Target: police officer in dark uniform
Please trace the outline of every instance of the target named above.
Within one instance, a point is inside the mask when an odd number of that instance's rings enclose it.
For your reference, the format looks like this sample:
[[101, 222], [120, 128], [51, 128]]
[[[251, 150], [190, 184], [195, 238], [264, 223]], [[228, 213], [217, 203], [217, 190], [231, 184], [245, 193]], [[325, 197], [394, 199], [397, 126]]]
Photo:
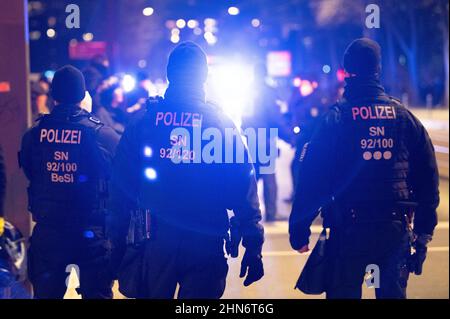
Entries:
[[[439, 201], [439, 176], [433, 146], [425, 129], [416, 117], [397, 100], [387, 95], [380, 83], [381, 61], [380, 47], [376, 42], [365, 38], [356, 40], [347, 48], [344, 58], [344, 66], [348, 75], [343, 99], [327, 113], [311, 140], [305, 147], [301, 159], [302, 169], [298, 180], [299, 184], [290, 220], [290, 239], [292, 247], [302, 253], [308, 251], [310, 226], [320, 210], [324, 219], [324, 227], [331, 228], [326, 250], [330, 276], [326, 288], [327, 298], [361, 298], [361, 287], [367, 268], [375, 277], [372, 283], [379, 281], [379, 287], [375, 286], [377, 298], [406, 298], [406, 289], [409, 272], [421, 275], [427, 249], [437, 222], [437, 209]], [[411, 256], [411, 242], [415, 251]]]
[[[234, 211], [232, 245], [226, 246], [237, 248], [241, 239], [245, 248], [240, 277], [246, 277], [243, 285], [247, 286], [262, 278], [264, 273], [261, 252], [264, 238], [253, 167], [248, 159], [245, 163], [221, 163], [225, 152], [221, 152], [212, 162], [205, 158], [206, 139], [198, 148], [194, 145], [210, 129], [219, 134], [216, 141], [223, 142], [225, 128], [235, 129], [232, 121], [216, 107], [205, 101], [204, 85], [208, 72], [206, 56], [200, 47], [189, 41], [177, 46], [170, 55], [167, 68], [169, 84], [164, 100], [160, 98], [150, 101], [147, 113], [135, 123], [127, 128], [118, 147], [113, 168], [111, 201], [112, 200], [111, 236], [114, 240], [116, 255], [124, 250], [126, 238], [129, 245], [126, 252], [138, 247], [138, 253], [130, 261], [127, 253], [118, 268], [119, 288], [127, 297], [165, 299], [173, 298], [178, 284], [178, 298], [220, 298], [224, 293], [228, 268], [224, 252], [224, 240], [228, 240], [230, 224], [227, 208]], [[234, 144], [235, 150], [240, 147], [247, 153], [240, 136], [236, 136]], [[130, 233], [144, 223], [144, 231], [130, 239]], [[136, 210], [143, 213], [136, 219]]]
[[107, 268], [109, 264], [110, 246], [104, 235], [104, 227], [108, 177], [110, 172], [110, 162], [119, 139], [118, 135], [110, 128], [105, 126], [88, 112], [79, 107], [85, 95], [85, 84], [83, 75], [79, 70], [71, 66], [64, 66], [56, 72], [52, 83], [51, 92], [56, 104], [51, 114], [40, 117], [32, 128], [24, 135], [20, 155], [20, 163], [30, 183], [28, 190], [30, 211], [36, 224], [32, 234], [29, 252], [29, 277], [34, 289], [35, 298], [63, 298], [66, 291], [66, 280], [71, 269], [75, 269], [78, 273], [80, 281], [79, 291], [83, 298], [112, 298], [112, 277]]

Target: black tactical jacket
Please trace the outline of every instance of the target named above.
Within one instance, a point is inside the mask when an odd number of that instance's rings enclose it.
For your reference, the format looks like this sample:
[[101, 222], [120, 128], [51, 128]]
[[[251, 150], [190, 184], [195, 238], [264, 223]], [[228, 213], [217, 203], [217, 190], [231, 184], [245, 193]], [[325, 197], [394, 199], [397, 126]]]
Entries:
[[43, 221], [69, 223], [85, 220], [84, 214], [102, 209], [105, 204], [107, 192], [106, 183], [110, 174], [110, 165], [119, 137], [111, 128], [105, 126], [89, 113], [74, 105], [57, 105], [51, 114], [40, 117], [34, 126], [26, 132], [22, 140], [22, 145], [19, 158], [21, 166], [30, 182], [28, 190], [29, 200], [29, 209], [37, 221]]
[[[436, 209], [439, 203], [439, 175], [433, 145], [425, 129], [417, 118], [398, 101], [386, 95], [378, 81], [359, 82], [355, 79], [349, 79], [343, 101], [337, 104], [326, 114], [310, 142], [305, 146], [301, 158], [301, 169], [298, 179], [298, 191], [296, 195], [290, 219], [290, 235], [292, 248], [297, 249], [308, 243], [310, 225], [320, 210], [332, 214], [336, 212], [333, 208], [337, 206], [344, 209], [355, 207], [385, 210], [403, 203], [417, 203], [415, 210], [414, 231], [419, 234], [432, 234], [437, 222]], [[328, 220], [336, 221], [336, 216], [328, 216]]]
[[[207, 128], [215, 128], [220, 135], [215, 137], [225, 148], [224, 133], [225, 128], [233, 129], [234, 125], [230, 119], [217, 108], [205, 102], [202, 90], [181, 89], [170, 86], [165, 95], [165, 100], [159, 99], [151, 101], [145, 115], [127, 128], [118, 147], [113, 166], [110, 230], [117, 246], [124, 242], [129, 224], [130, 211], [137, 208], [150, 210], [156, 235], [160, 231], [182, 234], [187, 241], [193, 235], [208, 238], [225, 238], [229, 227], [227, 209], [233, 210], [240, 222], [243, 233], [244, 246], [251, 249], [260, 250], [264, 240], [263, 229], [260, 224], [261, 216], [253, 167], [247, 160], [244, 164], [208, 162], [200, 154], [205, 151], [204, 147], [213, 136], [202, 142], [202, 148], [197, 148], [194, 144], [195, 134], [200, 133], [200, 138]], [[235, 149], [239, 146], [247, 153], [240, 136], [230, 146]], [[173, 144], [187, 145], [191, 148], [172, 149]], [[185, 160], [191, 163], [175, 163], [174, 160]], [[225, 151], [222, 152], [216, 159], [225, 157]]]

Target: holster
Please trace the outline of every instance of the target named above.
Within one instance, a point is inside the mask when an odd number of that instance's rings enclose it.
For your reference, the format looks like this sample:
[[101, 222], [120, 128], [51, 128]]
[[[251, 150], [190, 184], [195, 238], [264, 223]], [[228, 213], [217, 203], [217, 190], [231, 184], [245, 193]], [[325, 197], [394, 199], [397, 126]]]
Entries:
[[149, 209], [138, 209], [132, 211], [131, 214], [130, 222], [126, 241], [127, 245], [139, 245], [153, 237], [152, 236], [152, 220], [151, 215]]

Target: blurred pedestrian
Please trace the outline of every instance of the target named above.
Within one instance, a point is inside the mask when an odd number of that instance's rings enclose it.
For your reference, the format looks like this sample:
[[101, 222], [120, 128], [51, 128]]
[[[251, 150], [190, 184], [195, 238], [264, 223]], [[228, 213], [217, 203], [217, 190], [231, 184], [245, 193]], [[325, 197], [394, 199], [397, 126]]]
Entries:
[[[291, 126], [293, 134], [293, 144], [295, 148], [295, 154], [291, 164], [291, 170], [293, 185], [293, 195], [295, 192], [297, 183], [296, 179], [299, 173], [300, 165], [300, 158], [303, 147], [311, 138], [323, 108], [321, 100], [322, 97], [319, 90], [312, 85], [313, 81], [305, 80], [301, 80], [306, 82], [310, 86], [310, 90], [302, 92], [301, 83], [299, 87], [295, 87], [288, 105], [291, 116]], [[294, 195], [292, 197], [289, 201], [293, 200]]]
[[[273, 138], [269, 134], [271, 128], [277, 128], [279, 137], [289, 143], [292, 143], [292, 137], [290, 132], [277, 103], [277, 95], [275, 89], [270, 86], [266, 83], [267, 77], [267, 72], [266, 65], [262, 63], [257, 63], [254, 68], [254, 84], [255, 94], [253, 116], [242, 118], [242, 128], [245, 129], [251, 128], [257, 131], [259, 127], [266, 129], [266, 136], [264, 145], [268, 148], [271, 144], [270, 138]], [[285, 219], [278, 215], [277, 208], [278, 189], [275, 172], [266, 174], [259, 174], [261, 165], [256, 158], [254, 163], [257, 180], [262, 179], [263, 183], [265, 211], [265, 221], [272, 222]]]
[[123, 134], [125, 128], [128, 123], [129, 119], [124, 109], [124, 94], [122, 89], [119, 84], [114, 84], [103, 89], [99, 93], [99, 104], [97, 104], [95, 111], [95, 115], [104, 123], [112, 128], [119, 134]]
[[50, 85], [51, 81], [45, 74], [42, 74], [37, 82], [31, 82], [31, 93], [32, 111], [32, 115], [33, 119], [37, 119], [41, 114], [49, 114], [53, 107], [53, 100], [49, 94]]

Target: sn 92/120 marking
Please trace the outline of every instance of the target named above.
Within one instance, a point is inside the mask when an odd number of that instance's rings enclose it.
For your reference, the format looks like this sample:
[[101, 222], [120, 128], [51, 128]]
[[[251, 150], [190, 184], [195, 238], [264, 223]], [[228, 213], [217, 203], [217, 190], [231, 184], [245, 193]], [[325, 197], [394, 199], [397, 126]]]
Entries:
[[169, 148], [161, 148], [160, 151], [160, 157], [162, 158], [173, 159], [190, 160], [194, 160], [195, 158], [195, 151], [191, 150], [184, 150]]
[[388, 149], [393, 148], [394, 144], [394, 140], [392, 138], [386, 139], [387, 138], [380, 139], [382, 138], [379, 138], [375, 139], [362, 139], [361, 142], [361, 148], [364, 149], [373, 149], [377, 148]]

